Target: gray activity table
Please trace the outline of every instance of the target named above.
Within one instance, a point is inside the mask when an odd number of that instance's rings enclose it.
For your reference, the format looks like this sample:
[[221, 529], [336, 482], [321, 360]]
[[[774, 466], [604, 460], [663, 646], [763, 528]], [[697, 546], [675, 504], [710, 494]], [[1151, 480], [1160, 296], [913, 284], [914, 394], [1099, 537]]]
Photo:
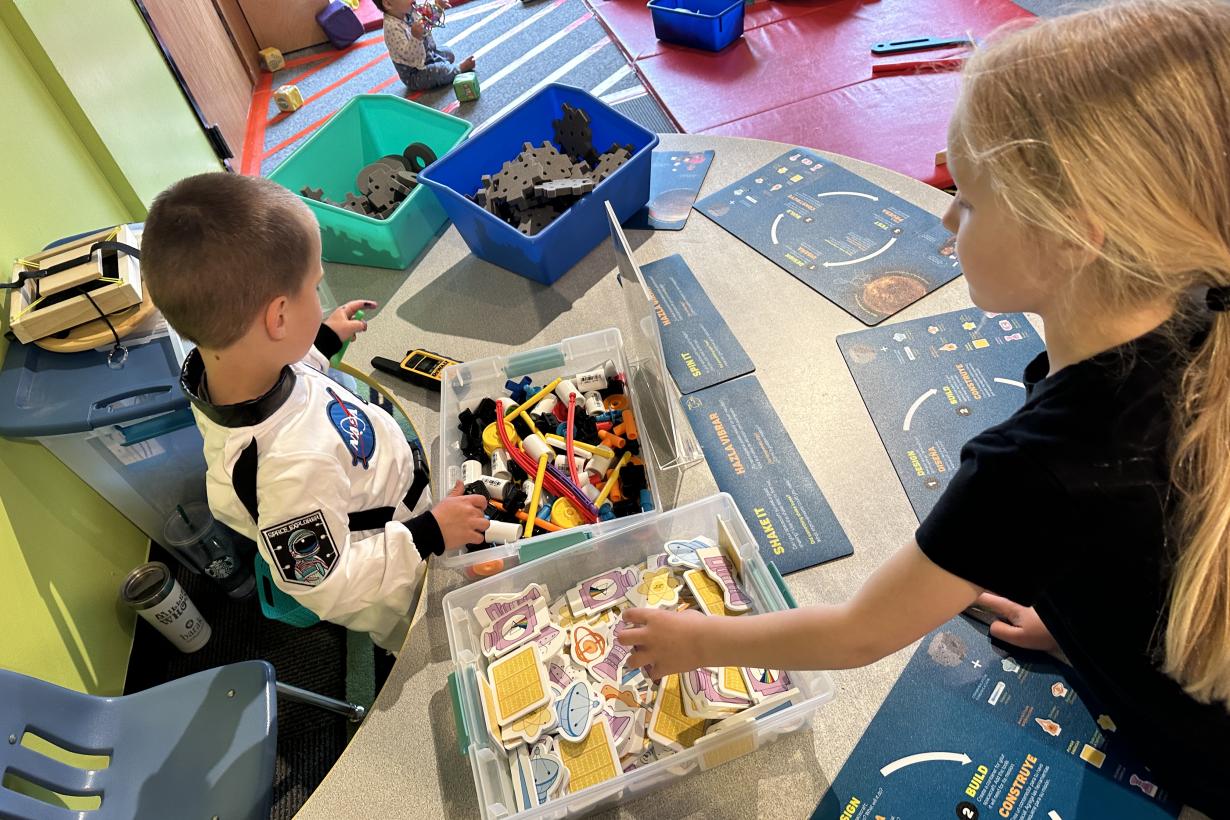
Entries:
[[[786, 580], [800, 606], [844, 601], [892, 552], [911, 539], [917, 520], [833, 339], [866, 326], [695, 211], [682, 232], [627, 232], [640, 263], [681, 253], [755, 363], [758, 378], [855, 547], [852, 556], [789, 575]], [[556, 343], [561, 339], [613, 326], [628, 334], [624, 304], [615, 279], [616, 260], [607, 240], [553, 286], [544, 287], [473, 257], [451, 225], [408, 272], [327, 264], [323, 298], [327, 307], [363, 297], [377, 300], [382, 307], [346, 354], [346, 361], [368, 372], [373, 355], [399, 359], [410, 347], [421, 347], [464, 361]], [[374, 706], [343, 755], [297, 816], [305, 820], [365, 817], [478, 818], [478, 806], [468, 760], [459, 754], [447, 678], [452, 669], [440, 600], [459, 579], [456, 574], [433, 570], [424, 598], [424, 616], [412, 632]], [[606, 815], [657, 820], [681, 818], [807, 818], [814, 809], [914, 651], [914, 644], [866, 668], [833, 672], [837, 697], [818, 712], [810, 727], [715, 770], [692, 776]], [[793, 146], [769, 141], [690, 135], [662, 135], [660, 147], [692, 151], [715, 149], [716, 155], [700, 196], [704, 197], [772, 160]], [[832, 159], [924, 209], [940, 215], [950, 196], [921, 182], [862, 161], [829, 154]], [[434, 462], [439, 447], [439, 395], [377, 373], [405, 402]], [[663, 474], [663, 502], [671, 508], [718, 491], [703, 461], [677, 476]], [[972, 304], [961, 277], [888, 320], [901, 321], [963, 308]], [[1183, 820], [1204, 817], [1189, 810]]]

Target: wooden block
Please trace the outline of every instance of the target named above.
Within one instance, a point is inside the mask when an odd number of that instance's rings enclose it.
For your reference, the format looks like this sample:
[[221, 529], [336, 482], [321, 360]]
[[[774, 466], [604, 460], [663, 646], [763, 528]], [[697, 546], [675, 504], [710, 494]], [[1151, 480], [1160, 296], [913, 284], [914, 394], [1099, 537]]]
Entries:
[[[40, 305], [39, 300], [101, 277], [102, 273], [96, 266], [83, 266], [51, 276], [42, 281], [32, 281], [13, 293], [10, 303], [10, 326], [15, 336], [25, 344], [98, 319], [98, 310], [108, 315], [142, 303], [143, 292], [138, 261], [127, 254], [119, 253], [116, 276], [120, 280], [89, 291], [98, 309], [84, 296], [78, 295], [47, 305]], [[91, 244], [108, 238], [114, 231], [106, 230], [31, 257], [25, 261], [45, 267], [83, 255]], [[136, 247], [138, 242], [127, 226], [121, 226], [116, 235], [117, 241]], [[25, 267], [19, 264], [14, 268], [14, 277]], [[45, 286], [49, 281], [53, 290], [49, 293]]]

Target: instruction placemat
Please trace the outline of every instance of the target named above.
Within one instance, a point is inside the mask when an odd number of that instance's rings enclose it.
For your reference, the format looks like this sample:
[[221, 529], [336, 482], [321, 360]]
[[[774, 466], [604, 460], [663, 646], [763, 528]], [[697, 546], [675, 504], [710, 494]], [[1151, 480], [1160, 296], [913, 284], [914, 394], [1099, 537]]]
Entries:
[[1158, 820], [1176, 817], [1180, 809], [1147, 770], [1126, 754], [1117, 740], [1114, 718], [1082, 700], [1066, 677], [1069, 670], [1047, 655], [1019, 650], [992, 640], [982, 626], [959, 616], [925, 637], [813, 815], [813, 820], [933, 820], [937, 818], [1031, 820]]
[[731, 495], [760, 545], [762, 556], [785, 574], [853, 553], [852, 546], [755, 376], [746, 376], [685, 396], [681, 401], [719, 489]]
[[676, 254], [669, 257], [642, 265], [641, 272], [646, 284], [654, 296], [667, 367], [683, 395], [753, 372], [755, 366], [682, 257]]
[[1026, 401], [1022, 376], [1026, 365], [1044, 349], [1042, 341], [1024, 314], [994, 314], [972, 308], [837, 336], [837, 343], [919, 521], [931, 511], [958, 466], [961, 446], [976, 434], [1008, 418]]
[[682, 230], [685, 226], [695, 201], [714, 158], [715, 152], [711, 150], [691, 152], [658, 148], [651, 153], [651, 166], [650, 195], [647, 204], [623, 224], [627, 229]]
[[733, 235], [866, 324], [873, 326], [961, 274], [955, 253], [955, 239], [942, 225], [939, 218], [807, 149], [795, 148], [748, 176], [697, 203], [696, 208]]

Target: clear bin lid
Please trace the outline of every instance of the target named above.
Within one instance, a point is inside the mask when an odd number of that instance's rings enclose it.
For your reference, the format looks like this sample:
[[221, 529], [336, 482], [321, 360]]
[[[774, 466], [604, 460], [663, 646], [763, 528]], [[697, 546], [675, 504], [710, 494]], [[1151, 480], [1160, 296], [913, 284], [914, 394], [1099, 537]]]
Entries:
[[179, 386], [180, 364], [172, 337], [164, 336], [131, 348], [123, 366], [117, 369], [109, 368], [107, 352], [94, 350], [72, 353], [49, 352], [35, 345], [11, 343], [0, 369], [0, 437], [24, 438], [77, 434], [107, 426], [131, 422], [186, 408], [189, 402]]
[[645, 435], [649, 437], [660, 468], [681, 468], [701, 460], [703, 454], [680, 405], [678, 390], [667, 368], [654, 297], [648, 288], [618, 219], [610, 203], [605, 202], [619, 270], [619, 278], [631, 324], [631, 334], [626, 344], [633, 387], [641, 396], [652, 418], [638, 420]]

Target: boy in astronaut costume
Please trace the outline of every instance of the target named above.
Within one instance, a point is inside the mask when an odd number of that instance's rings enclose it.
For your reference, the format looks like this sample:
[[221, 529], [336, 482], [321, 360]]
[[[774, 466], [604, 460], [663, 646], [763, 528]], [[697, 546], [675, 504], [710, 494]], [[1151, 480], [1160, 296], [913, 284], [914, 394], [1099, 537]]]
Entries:
[[182, 383], [205, 441], [207, 498], [215, 518], [255, 541], [276, 585], [321, 618], [369, 634], [377, 645], [397, 651], [404, 640], [427, 557], [481, 540], [489, 522], [483, 517], [484, 498], [460, 495], [461, 485], [432, 508], [426, 462], [386, 411], [362, 400], [326, 374], [330, 357], [367, 325], [353, 314], [376, 304], [357, 300], [338, 308], [323, 322], [317, 287], [323, 277], [319, 230], [311, 211], [288, 190], [261, 178], [214, 173], [184, 179], [159, 195], [150, 211], [143, 237], [143, 276], [156, 305], [179, 334], [198, 345], [183, 365]]

